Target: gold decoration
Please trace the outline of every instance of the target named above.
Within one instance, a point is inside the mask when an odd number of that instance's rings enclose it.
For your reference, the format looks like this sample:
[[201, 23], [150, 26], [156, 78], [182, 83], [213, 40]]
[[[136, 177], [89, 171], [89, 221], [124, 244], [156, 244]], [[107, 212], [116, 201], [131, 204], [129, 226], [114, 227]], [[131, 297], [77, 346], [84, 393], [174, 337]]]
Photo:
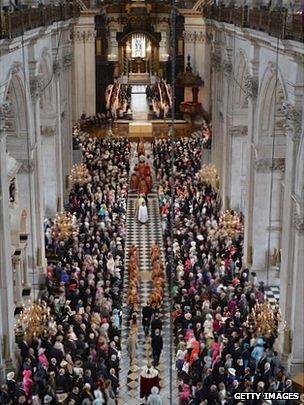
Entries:
[[277, 336], [279, 323], [281, 320], [281, 313], [278, 305], [272, 307], [270, 303], [267, 300], [262, 303], [256, 304], [247, 318], [246, 325], [250, 332], [254, 334], [259, 337], [265, 336], [271, 334]]
[[76, 224], [76, 220], [71, 213], [67, 212], [63, 212], [56, 214], [55, 218], [54, 218], [52, 227], [51, 228], [51, 232], [52, 238], [56, 240], [63, 241], [67, 240], [74, 235], [78, 233], [78, 228]]
[[214, 164], [210, 164], [206, 165], [203, 165], [201, 170], [198, 173], [198, 174], [200, 181], [206, 184], [211, 186], [215, 191], [219, 190], [220, 181], [218, 173], [216, 168]]
[[240, 214], [239, 214], [232, 210], [226, 210], [226, 211], [222, 213], [219, 219], [219, 224], [218, 228], [216, 232], [216, 237], [226, 237], [233, 238], [235, 237], [242, 232], [243, 228], [243, 227]]
[[15, 329], [15, 334], [23, 337], [25, 340], [30, 341], [35, 337], [40, 336], [48, 329], [48, 322], [51, 318], [50, 313], [50, 308], [45, 304], [47, 303], [39, 301], [27, 304], [29, 306], [24, 306], [23, 309], [19, 315], [16, 320]]
[[71, 171], [71, 173], [69, 177], [72, 184], [78, 184], [82, 186], [86, 184], [91, 181], [91, 177], [88, 169], [84, 163], [79, 163], [81, 164], [74, 165]]

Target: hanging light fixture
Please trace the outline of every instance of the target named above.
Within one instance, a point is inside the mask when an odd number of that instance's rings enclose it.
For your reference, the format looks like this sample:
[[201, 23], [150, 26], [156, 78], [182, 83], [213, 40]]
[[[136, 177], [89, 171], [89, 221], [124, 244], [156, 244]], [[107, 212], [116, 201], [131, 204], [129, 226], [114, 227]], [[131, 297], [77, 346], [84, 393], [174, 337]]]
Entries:
[[255, 334], [259, 337], [265, 336], [270, 334], [277, 335], [278, 331], [278, 327], [281, 320], [281, 313], [278, 305], [272, 306], [267, 299], [265, 302], [256, 304], [247, 318], [246, 325], [250, 332]]
[[42, 335], [44, 331], [48, 330], [48, 322], [51, 320], [50, 309], [44, 301], [39, 300], [36, 302], [30, 302], [26, 305], [24, 305], [22, 310], [16, 319], [15, 328], [15, 335], [23, 338], [28, 341], [30, 341], [34, 338]]
[[56, 214], [55, 218], [54, 218], [52, 227], [51, 228], [51, 232], [52, 238], [56, 240], [57, 241], [65, 241], [67, 240], [78, 233], [78, 228], [76, 223], [76, 219], [71, 213], [67, 212], [63, 212]]
[[89, 171], [87, 167], [84, 163], [80, 163], [73, 166], [71, 173], [69, 177], [72, 184], [79, 184], [81, 187], [91, 181], [91, 177]]
[[201, 170], [198, 173], [199, 178], [201, 182], [212, 187], [215, 191], [219, 190], [220, 181], [218, 173], [215, 165], [213, 164], [209, 164], [207, 165], [203, 165]]

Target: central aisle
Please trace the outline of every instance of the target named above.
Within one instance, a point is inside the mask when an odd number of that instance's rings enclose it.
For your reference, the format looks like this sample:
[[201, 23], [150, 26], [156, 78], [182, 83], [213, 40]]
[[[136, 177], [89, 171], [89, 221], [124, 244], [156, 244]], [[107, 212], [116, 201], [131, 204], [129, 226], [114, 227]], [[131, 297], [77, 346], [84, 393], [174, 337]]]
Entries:
[[[150, 341], [150, 337], [145, 338], [142, 326], [141, 313], [142, 307], [146, 302], [149, 295], [152, 290], [151, 273], [150, 249], [153, 244], [158, 244], [163, 252], [162, 234], [157, 193], [154, 188], [148, 197], [148, 214], [149, 220], [147, 224], [141, 225], [134, 216], [134, 213], [137, 194], [133, 193], [128, 193], [127, 214], [127, 221], [126, 252], [124, 284], [124, 310], [122, 324], [120, 385], [119, 398], [119, 405], [140, 405], [145, 401], [140, 399], [139, 393], [140, 375], [143, 367], [147, 365], [148, 360], [152, 360], [152, 355]], [[131, 367], [127, 349], [127, 342], [129, 334], [129, 313], [126, 304], [126, 294], [128, 287], [128, 276], [127, 271], [128, 261], [127, 252], [132, 244], [137, 245], [139, 256], [140, 282], [139, 292], [140, 296], [140, 312], [138, 322], [139, 329], [138, 340], [137, 358]], [[167, 288], [165, 290], [164, 304], [160, 317], [163, 323], [162, 335], [164, 342], [164, 346], [158, 367], [161, 389], [160, 394], [164, 404], [169, 404], [170, 366], [170, 322], [168, 294]], [[132, 158], [135, 154], [136, 144], [133, 143], [131, 152], [131, 168], [134, 164]], [[148, 155], [149, 153], [150, 145], [146, 143], [145, 148]], [[174, 398], [177, 398], [177, 391], [174, 391]], [[174, 373], [173, 381], [177, 378]]]
[[141, 120], [147, 120], [148, 118], [149, 109], [146, 96], [146, 86], [142, 85], [132, 85], [131, 106], [131, 107], [133, 114], [133, 120], [136, 121]]

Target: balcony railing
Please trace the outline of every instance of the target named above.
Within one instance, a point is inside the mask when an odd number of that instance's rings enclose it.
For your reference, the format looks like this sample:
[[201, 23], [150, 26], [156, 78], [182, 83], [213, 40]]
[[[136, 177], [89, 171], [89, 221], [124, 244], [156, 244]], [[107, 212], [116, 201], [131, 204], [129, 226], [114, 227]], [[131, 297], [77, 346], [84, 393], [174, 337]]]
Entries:
[[1, 12], [0, 17], [0, 39], [11, 39], [21, 35], [25, 32], [32, 29], [40, 27], [46, 27], [56, 22], [63, 21], [79, 17], [80, 13], [79, 6], [74, 2], [57, 5], [40, 5], [37, 7], [22, 9], [10, 12], [9, 11]]
[[268, 33], [269, 35], [283, 39], [291, 39], [304, 42], [304, 15], [300, 14], [290, 14], [286, 11], [282, 11], [259, 9], [250, 9], [246, 6], [237, 8], [237, 7], [223, 5], [219, 6], [211, 5], [213, 6], [206, 6], [203, 10], [203, 15], [205, 18], [233, 24], [237, 26], [250, 28]]

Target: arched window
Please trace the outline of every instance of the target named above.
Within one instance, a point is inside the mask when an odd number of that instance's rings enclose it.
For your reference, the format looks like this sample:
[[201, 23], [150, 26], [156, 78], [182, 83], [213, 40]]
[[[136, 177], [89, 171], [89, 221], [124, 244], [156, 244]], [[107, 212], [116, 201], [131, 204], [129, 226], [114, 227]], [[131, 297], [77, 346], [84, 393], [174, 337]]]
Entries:
[[131, 57], [134, 58], [145, 58], [146, 56], [146, 39], [145, 35], [140, 33], [137, 33], [132, 35], [131, 46]]

